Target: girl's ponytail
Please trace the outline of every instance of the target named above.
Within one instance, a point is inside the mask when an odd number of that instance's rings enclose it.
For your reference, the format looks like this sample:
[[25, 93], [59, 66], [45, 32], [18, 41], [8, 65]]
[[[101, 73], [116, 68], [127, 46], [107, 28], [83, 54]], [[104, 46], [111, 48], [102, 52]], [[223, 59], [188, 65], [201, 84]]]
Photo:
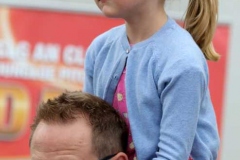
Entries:
[[216, 27], [217, 23], [218, 7], [218, 0], [189, 0], [188, 8], [187, 13], [185, 19], [185, 29], [191, 34], [193, 38], [201, 49], [207, 59], [210, 60], [216, 61], [221, 57], [216, 52], [213, 46], [212, 41]]

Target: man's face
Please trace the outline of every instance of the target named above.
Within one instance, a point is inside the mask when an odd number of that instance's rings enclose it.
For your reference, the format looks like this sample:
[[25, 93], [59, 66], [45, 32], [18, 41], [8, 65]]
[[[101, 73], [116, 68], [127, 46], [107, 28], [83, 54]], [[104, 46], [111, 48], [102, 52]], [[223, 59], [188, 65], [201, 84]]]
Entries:
[[98, 160], [97, 156], [93, 154], [92, 147], [92, 131], [91, 127], [87, 121], [83, 118], [79, 118], [72, 122], [65, 124], [56, 123], [52, 124], [47, 123], [43, 122], [40, 122], [35, 131], [32, 138], [31, 146], [30, 151], [31, 149], [31, 160]]

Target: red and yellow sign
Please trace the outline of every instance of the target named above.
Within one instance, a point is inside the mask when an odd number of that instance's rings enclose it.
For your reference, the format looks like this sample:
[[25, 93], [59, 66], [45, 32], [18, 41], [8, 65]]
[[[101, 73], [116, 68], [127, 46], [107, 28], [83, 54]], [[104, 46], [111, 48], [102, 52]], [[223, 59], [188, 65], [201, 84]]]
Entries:
[[18, 159], [22, 159], [29, 156], [28, 140], [30, 133], [29, 127], [33, 119], [37, 105], [42, 101], [57, 95], [63, 90], [82, 90], [84, 72], [83, 69], [85, 52], [92, 39], [101, 33], [116, 25], [123, 23], [121, 20], [110, 20], [103, 17], [94, 15], [58, 13], [52, 12], [17, 9], [0, 8], [0, 159], [5, 159], [9, 158]]
[[[96, 15], [91, 15], [55, 12], [39, 11], [19, 9], [0, 8], [0, 158], [5, 160], [9, 158], [16, 159], [24, 159], [29, 157], [29, 150], [28, 141], [30, 133], [30, 125], [33, 119], [37, 105], [42, 101], [57, 95], [63, 90], [81, 90], [83, 85], [83, 79], [84, 73], [83, 69], [84, 65], [85, 51], [93, 38], [112, 27], [123, 23], [123, 21], [114, 19], [109, 19]], [[229, 30], [228, 26], [219, 25], [214, 42], [218, 52], [222, 53], [222, 59], [217, 63], [210, 63], [210, 85], [213, 101], [217, 115], [219, 127], [221, 130], [221, 122], [224, 94], [224, 88], [228, 42]]]

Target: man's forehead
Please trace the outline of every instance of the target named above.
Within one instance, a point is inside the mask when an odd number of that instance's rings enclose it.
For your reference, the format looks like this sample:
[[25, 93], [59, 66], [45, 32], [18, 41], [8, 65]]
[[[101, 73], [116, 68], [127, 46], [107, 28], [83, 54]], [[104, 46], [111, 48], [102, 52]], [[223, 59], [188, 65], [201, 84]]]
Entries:
[[60, 142], [64, 144], [71, 142], [76, 145], [83, 143], [87, 143], [85, 141], [91, 141], [92, 130], [90, 126], [86, 120], [80, 118], [75, 121], [73, 121], [70, 123], [63, 123], [65, 124], [57, 123], [49, 123], [42, 121], [40, 122], [35, 131], [33, 135], [32, 143], [40, 144], [45, 143], [50, 143], [48, 144], [54, 143], [58, 143]]
[[88, 152], [92, 154], [92, 132], [91, 128], [88, 123], [82, 120], [83, 119], [79, 119], [75, 121], [68, 124], [50, 123], [51, 124], [44, 122], [40, 122], [33, 135], [31, 146], [31, 155], [36, 155], [36, 153], [39, 153], [41, 157], [42, 156], [52, 157], [53, 156], [57, 156], [58, 154], [66, 156], [69, 155], [76, 155], [81, 154], [84, 152], [88, 153]]

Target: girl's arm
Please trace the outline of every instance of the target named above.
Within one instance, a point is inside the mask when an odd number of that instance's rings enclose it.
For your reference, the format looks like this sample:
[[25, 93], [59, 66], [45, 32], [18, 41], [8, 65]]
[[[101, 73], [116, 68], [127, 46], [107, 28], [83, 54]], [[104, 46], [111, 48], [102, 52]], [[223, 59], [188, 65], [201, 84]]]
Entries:
[[[162, 120], [160, 126], [160, 131], [159, 152], [157, 152], [157, 158], [154, 158], [154, 160], [187, 160], [191, 154], [197, 155], [199, 158], [193, 160], [212, 159], [210, 160], [216, 159], [218, 148], [219, 143], [218, 138], [216, 141], [216, 130], [215, 117], [214, 113], [208, 93], [208, 79], [206, 71], [193, 66], [184, 69], [178, 68], [175, 66], [172, 71], [167, 74], [169, 74], [168, 81], [165, 88], [161, 94], [160, 99], [163, 105], [163, 111]], [[198, 147], [193, 150], [198, 151], [195, 153], [191, 153], [193, 147]], [[200, 116], [206, 117], [203, 119], [199, 119]]]

